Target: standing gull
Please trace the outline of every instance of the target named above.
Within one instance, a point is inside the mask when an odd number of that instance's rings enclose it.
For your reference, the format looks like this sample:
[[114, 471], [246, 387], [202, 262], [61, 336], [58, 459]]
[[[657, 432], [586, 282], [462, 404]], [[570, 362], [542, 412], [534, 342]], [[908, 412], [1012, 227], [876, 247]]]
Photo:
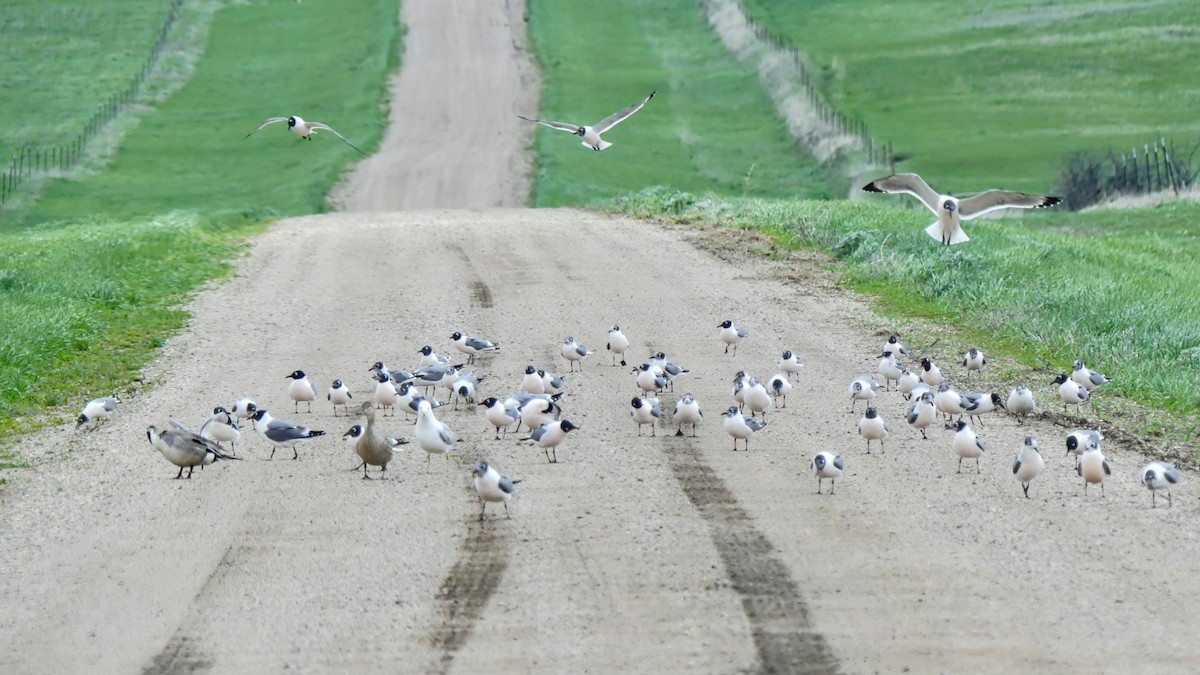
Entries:
[[1104, 480], [1112, 473], [1110, 464], [1103, 455], [1097, 440], [1093, 437], [1087, 441], [1085, 448], [1076, 465], [1077, 474], [1085, 480], [1085, 497], [1089, 484], [1100, 484], [1103, 497], [1104, 495]]
[[606, 117], [592, 126], [535, 119], [518, 115], [522, 119], [554, 129], [580, 136], [582, 145], [597, 151], [608, 149], [612, 144], [602, 139], [601, 135], [641, 110], [656, 94], [656, 89], [648, 96], [637, 103]]
[[518, 409], [512, 406], [508, 406], [503, 402], [494, 397], [490, 397], [477, 404], [486, 408], [485, 418], [495, 429], [496, 434], [495, 439], [500, 440], [500, 431], [503, 429], [506, 436], [508, 426], [520, 420], [520, 415]]
[[560, 351], [562, 355], [570, 364], [570, 372], [574, 372], [577, 362], [582, 373], [582, 360], [592, 353], [587, 347], [581, 344], [577, 343], [574, 337], [568, 336], [563, 342], [560, 347]]
[[1155, 461], [1144, 466], [1141, 471], [1141, 483], [1152, 493], [1152, 507], [1156, 507], [1156, 493], [1160, 490], [1166, 490], [1168, 498], [1168, 507], [1173, 505], [1170, 487], [1179, 483], [1182, 476], [1176, 467], [1168, 463]]
[[957, 432], [952, 441], [952, 446], [958, 456], [958, 473], [961, 473], [961, 467], [962, 459], [976, 458], [977, 472], [980, 473], [979, 459], [985, 452], [986, 448], [982, 440], [974, 432], [967, 423], [960, 419], [952, 426]]
[[426, 464], [433, 454], [441, 454], [445, 457], [448, 465], [450, 460], [450, 454], [457, 440], [456, 436], [450, 428], [435, 417], [432, 411], [432, 406], [428, 400], [421, 400], [418, 405], [417, 414], [417, 420], [414, 433], [417, 445], [426, 452]]
[[498, 502], [504, 505], [506, 518], [510, 518], [507, 508], [507, 504], [515, 492], [515, 484], [520, 483], [521, 479], [514, 481], [499, 473], [485, 461], [480, 460], [476, 463], [472, 473], [474, 487], [481, 500], [481, 506], [480, 521], [483, 522], [487, 502]]
[[728, 354], [731, 345], [734, 349], [735, 356], [737, 352], [737, 346], [741, 339], [748, 337], [748, 332], [743, 329], [736, 327], [731, 320], [726, 320], [716, 326], [721, 329], [718, 336], [725, 345], [725, 349], [724, 353]]
[[117, 404], [120, 402], [118, 397], [114, 394], [113, 396], [98, 398], [90, 400], [83, 408], [76, 420], [76, 429], [91, 421], [96, 421], [95, 428], [107, 420], [111, 414], [115, 411]]
[[790, 350], [787, 350], [783, 352], [778, 365], [779, 370], [791, 376], [798, 375], [804, 364], [802, 357], [798, 354]]
[[[543, 449], [549, 463], [557, 463], [556, 447], [563, 442], [570, 431], [578, 429], [570, 420], [565, 419], [539, 425], [529, 436], [520, 440], [528, 445], [536, 445]], [[550, 457], [553, 451], [553, 458]]]
[[339, 379], [335, 379], [332, 384], [327, 393], [327, 400], [332, 403], [335, 416], [338, 416], [337, 408], [340, 404], [349, 415], [348, 405], [351, 403], [352, 396], [351, 392], [347, 386]]
[[842, 476], [845, 468], [844, 461], [841, 455], [826, 451], [820, 451], [813, 459], [811, 463], [811, 467], [818, 479], [818, 494], [821, 494], [822, 482], [823, 478], [829, 478], [831, 482], [831, 486], [830, 495], [834, 494], [835, 479]]
[[638, 427], [638, 436], [641, 437], [641, 429], [643, 425], [649, 424], [652, 428], [652, 436], [656, 436], [656, 428], [661, 416], [661, 409], [659, 400], [656, 398], [645, 398], [640, 396], [632, 398], [630, 416]]
[[626, 366], [627, 364], [624, 358], [624, 352], [629, 347], [630, 343], [629, 339], [623, 334], [619, 325], [614, 324], [609, 331], [607, 336], [606, 349], [611, 352], [613, 363], [614, 366], [618, 355], [621, 359], [620, 366]]
[[753, 418], [745, 419], [736, 406], [731, 406], [722, 415], [727, 416], [722, 426], [725, 430], [734, 440], [734, 451], [737, 451], [737, 440], [742, 439], [745, 444], [745, 450], [748, 450], [748, 442], [752, 435], [766, 426], [766, 422], [760, 422]]
[[890, 430], [888, 426], [879, 415], [876, 407], [868, 407], [864, 415], [858, 422], [858, 430], [860, 434], [866, 442], [867, 454], [870, 454], [870, 444], [872, 440], [878, 440], [880, 443], [880, 452], [884, 453], [884, 441], [889, 434]]
[[311, 430], [306, 427], [300, 427], [286, 420], [272, 418], [266, 409], [258, 409], [252, 417], [255, 421], [255, 428], [272, 445], [273, 449], [268, 461], [272, 460], [276, 450], [283, 448], [291, 448], [294, 452], [294, 461], [299, 459], [297, 446], [325, 434], [322, 430]]
[[677, 402], [674, 408], [674, 419], [678, 425], [676, 436], [683, 436], [682, 426], [686, 424], [690, 424], [692, 428], [692, 436], [696, 436], [696, 425], [702, 420], [702, 412], [699, 404], [691, 393], [687, 393]]
[[306, 402], [308, 406], [308, 412], [311, 412], [311, 402], [316, 399], [317, 393], [314, 385], [302, 370], [297, 370], [285, 377], [292, 380], [288, 388], [289, 397], [294, 401], [294, 412], [298, 414], [298, 402]]
[[1025, 496], [1029, 499], [1029, 489], [1031, 481], [1039, 475], [1044, 468], [1044, 461], [1038, 450], [1036, 438], [1032, 436], [1026, 436], [1023, 447], [1016, 455], [1013, 467], [1013, 473], [1021, 483]]
[[475, 358], [478, 354], [495, 352], [500, 350], [500, 344], [491, 342], [491, 341], [471, 336], [466, 336], [460, 332], [455, 331], [450, 337], [459, 351], [468, 355], [468, 363], [473, 363]]
[[961, 227], [961, 221], [970, 220], [989, 212], [1004, 208], [1042, 208], [1052, 206], [1061, 202], [1059, 197], [1034, 195], [1002, 190], [989, 190], [961, 200], [948, 195], [939, 195], [917, 174], [898, 174], [875, 180], [863, 187], [863, 191], [881, 193], [905, 193], [915, 197], [937, 216], [937, 220], [924, 230], [930, 237], [948, 246], [967, 242], [969, 238]]
[[1022, 384], [1018, 384], [1010, 393], [1006, 403], [1006, 407], [1009, 413], [1017, 417], [1019, 424], [1023, 424], [1024, 417], [1036, 411], [1036, 402], [1031, 391]]
[[1110, 383], [1112, 380], [1104, 375], [1091, 369], [1086, 367], [1082, 361], [1076, 360], [1073, 365], [1073, 369], [1071, 375], [1072, 380], [1085, 388], [1090, 392], [1097, 387]]

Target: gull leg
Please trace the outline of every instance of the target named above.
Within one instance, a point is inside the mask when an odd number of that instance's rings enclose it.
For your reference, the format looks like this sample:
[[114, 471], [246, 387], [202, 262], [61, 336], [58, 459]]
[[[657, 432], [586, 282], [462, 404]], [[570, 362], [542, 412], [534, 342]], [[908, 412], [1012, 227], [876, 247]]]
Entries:
[[364, 461], [362, 466], [363, 470], [364, 473], [362, 478], [365, 480], [370, 480], [370, 477], [368, 475], [368, 469], [365, 461]]
[[183, 471], [183, 467], [181, 466], [180, 465], [179, 471], [176, 477], [175, 476], [175, 480], [182, 478]]
[[556, 446], [553, 450], [553, 462], [557, 464]]
[[822, 494], [821, 489], [822, 480], [818, 475], [818, 490], [817, 494], [819, 495]]
[[958, 469], [957, 473], [961, 473], [961, 467], [962, 457], [960, 457], [958, 463]]
[[832, 495], [834, 494], [835, 486], [835, 479], [831, 477], [831, 492], [828, 494]]
[[549, 450], [546, 448], [544, 448], [544, 452], [548, 463], [552, 463], [552, 461], [550, 457]]
[[298, 454], [298, 449], [294, 447], [293, 449], [294, 451], [294, 455], [293, 460], [297, 460], [299, 459]]
[[1029, 490], [1030, 484], [1028, 483], [1023, 483], [1022, 487], [1025, 495], [1028, 500], [1029, 497]]
[[511, 516], [507, 508], [507, 502], [503, 502], [507, 519], [511, 519]]

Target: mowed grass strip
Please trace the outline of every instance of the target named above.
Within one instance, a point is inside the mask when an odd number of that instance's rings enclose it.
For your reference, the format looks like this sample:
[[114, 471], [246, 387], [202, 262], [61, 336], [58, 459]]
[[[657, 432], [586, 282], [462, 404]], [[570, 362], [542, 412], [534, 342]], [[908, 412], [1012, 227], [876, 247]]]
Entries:
[[1200, 78], [1193, 77], [1200, 58], [1200, 6], [1193, 0], [1161, 0], [1137, 3], [1126, 0], [1072, 0], [1032, 3], [1027, 0], [915, 0], [843, 2], [796, 2], [792, 0], [742, 0], [750, 16], [795, 46], [821, 71], [823, 95], [840, 111], [866, 122], [875, 138], [894, 143], [896, 154], [905, 158], [896, 169], [921, 173], [937, 189], [960, 194], [995, 187], [1032, 191], [1051, 190], [1066, 155], [1081, 151], [1129, 150], [1164, 136], [1190, 144], [1200, 137]]
[[181, 210], [201, 212], [212, 209], [234, 210], [268, 208], [286, 215], [322, 212], [326, 195], [344, 169], [361, 156], [329, 133], [317, 134], [311, 142], [298, 139], [282, 124], [273, 125], [247, 139], [245, 135], [268, 117], [295, 115], [329, 124], [367, 153], [375, 146], [386, 124], [387, 74], [397, 61], [398, 17], [396, 2], [366, 0], [352, 3], [247, 2], [226, 4], [214, 15], [207, 48], [190, 81], [129, 134], [109, 166], [99, 175], [47, 183], [41, 201], [22, 220], [27, 223], [105, 214], [119, 218]]
[[0, 171], [7, 170], [11, 155], [26, 142], [42, 148], [73, 140], [97, 108], [113, 94], [126, 87], [147, 59], [171, 3], [161, 0], [9, 0], [0, 4], [0, 82], [4, 83], [0, 101], [0, 118], [5, 121], [4, 133], [0, 137]]
[[[45, 413], [59, 411], [63, 422], [74, 416], [88, 399], [125, 391], [168, 336], [182, 327], [187, 315], [180, 306], [207, 280], [228, 275], [246, 237], [262, 230], [265, 213], [226, 213], [205, 218], [179, 213], [151, 219], [128, 221], [108, 220], [0, 231], [0, 353], [0, 445], [50, 418]], [[0, 453], [0, 468], [18, 461]]]
[[[619, 210], [640, 217], [670, 217], [766, 232], [781, 249], [816, 248], [846, 262], [841, 270], [854, 288], [880, 298], [884, 313], [901, 324], [914, 317], [952, 327], [984, 349], [1004, 353], [1037, 370], [1039, 379], [1026, 382], [1044, 404], [1057, 400], [1057, 389], [1049, 384], [1055, 373], [1069, 372], [1075, 358], [1115, 379], [1100, 397], [1122, 396], [1193, 419], [1200, 413], [1200, 292], [1200, 206], [1181, 202], [1147, 210], [1116, 210], [1071, 214], [1043, 214], [968, 223], [971, 243], [952, 247], [940, 246], [922, 232], [934, 217], [923, 209], [910, 211], [867, 203], [743, 199], [699, 199], [660, 187], [616, 202]], [[939, 347], [942, 359], [955, 361], [968, 344]]]
[[658, 94], [641, 112], [604, 135], [614, 146], [599, 153], [581, 146], [579, 137], [539, 127], [535, 144], [538, 168], [533, 202], [537, 206], [595, 204], [657, 183], [691, 191], [711, 191], [726, 195], [828, 197], [838, 192], [816, 159], [798, 150], [759, 83], [753, 68], [731, 57], [705, 20], [697, 3], [687, 0], [635, 0], [623, 3], [582, 3], [569, 0], [530, 0], [527, 11], [530, 39], [544, 76], [540, 111], [528, 111], [526, 116], [589, 125], [657, 90]]

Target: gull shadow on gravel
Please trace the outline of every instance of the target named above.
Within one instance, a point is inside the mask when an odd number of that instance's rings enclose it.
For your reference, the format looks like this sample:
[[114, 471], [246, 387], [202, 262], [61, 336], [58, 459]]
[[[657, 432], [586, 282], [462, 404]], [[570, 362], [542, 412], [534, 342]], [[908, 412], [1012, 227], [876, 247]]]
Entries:
[[508, 563], [508, 549], [507, 538], [494, 532], [498, 524], [489, 519], [482, 522], [473, 514], [466, 522], [468, 534], [459, 557], [440, 587], [436, 597], [441, 607], [443, 622], [434, 632], [431, 638], [433, 645], [442, 655], [435, 671], [444, 673], [448, 671], [458, 650], [463, 646], [486, 605], [498, 587]]
[[[732, 585], [741, 598], [744, 611], [749, 619], [762, 673], [827, 673], [837, 671], [838, 665], [824, 638], [812, 625], [806, 603], [786, 566], [778, 559], [768, 538], [757, 529], [753, 521], [724, 483], [704, 460], [693, 440], [689, 438], [679, 447], [664, 447], [674, 475], [695, 509], [708, 524], [711, 537], [723, 562]], [[675, 446], [680, 440], [673, 438], [663, 446]]]

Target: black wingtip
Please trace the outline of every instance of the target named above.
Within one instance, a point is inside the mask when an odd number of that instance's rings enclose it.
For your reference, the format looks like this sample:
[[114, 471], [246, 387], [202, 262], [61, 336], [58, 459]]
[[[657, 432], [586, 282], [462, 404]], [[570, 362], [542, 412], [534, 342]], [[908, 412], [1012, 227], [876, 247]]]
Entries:
[[866, 192], [877, 193], [882, 193], [884, 191], [875, 186], [875, 180], [863, 187], [862, 190]]

